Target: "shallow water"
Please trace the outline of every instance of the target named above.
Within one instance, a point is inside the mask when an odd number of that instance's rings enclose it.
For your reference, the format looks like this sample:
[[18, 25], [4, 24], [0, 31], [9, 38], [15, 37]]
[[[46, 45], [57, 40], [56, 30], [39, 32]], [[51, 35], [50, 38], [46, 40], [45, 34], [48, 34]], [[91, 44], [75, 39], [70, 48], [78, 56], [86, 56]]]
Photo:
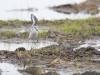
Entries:
[[100, 50], [100, 39], [90, 39], [92, 40], [87, 40], [84, 42], [85, 44], [79, 46], [78, 48], [84, 47], [88, 47], [88, 46], [96, 48], [99, 52]]
[[[20, 73], [16, 70], [20, 69], [23, 69], [23, 67], [20, 67], [16, 65], [8, 63], [0, 63], [0, 69], [2, 70], [2, 74], [0, 75], [24, 75]], [[58, 69], [60, 70], [55, 69], [56, 71], [57, 72], [62, 75], [66, 75], [64, 74], [69, 75], [70, 75], [74, 73], [79, 72], [80, 74], [81, 70], [75, 69], [77, 70], [73, 69]], [[48, 71], [47, 69], [46, 72]]]
[[[18, 69], [22, 69], [24, 67], [20, 67], [16, 65], [7, 63], [0, 63], [0, 69], [3, 71], [1, 75], [24, 75], [22, 74], [17, 71]], [[74, 68], [69, 67], [68, 68], [56, 69], [56, 68], [52, 70], [54, 70], [60, 74], [61, 75], [66, 75], [64, 74], [69, 75], [71, 75], [75, 73], [82, 73], [88, 71], [92, 70], [90, 71], [96, 71], [100, 72], [100, 70], [93, 68], [87, 69], [89, 68], [78, 68], [72, 67]], [[45, 42], [41, 41], [43, 42], [36, 44], [38, 45], [34, 45], [34, 43], [29, 43], [29, 46], [28, 43], [18, 43], [20, 44], [15, 43], [11, 43], [11, 45], [7, 44], [9, 43], [4, 43], [0, 43], [1, 48], [2, 46], [2, 44], [3, 44], [5, 49], [5, 46], [9, 45], [9, 48], [8, 46], [9, 50], [14, 50], [14, 48], [21, 47], [23, 46], [24, 47], [27, 49], [30, 47], [30, 48], [34, 46], [35, 47], [37, 48], [42, 46], [46, 44], [47, 45], [51, 45], [47, 43], [50, 42], [48, 43], [54, 44], [54, 42], [51, 43], [52, 42], [46, 41]], [[84, 45], [82, 45], [78, 48], [90, 46], [93, 47], [97, 48], [98, 50], [100, 49], [96, 47], [100, 46], [100, 39], [96, 40], [95, 39], [93, 40], [86, 40]], [[92, 59], [95, 60], [99, 60], [97, 59]], [[47, 69], [46, 71], [48, 71]]]
[[[43, 41], [35, 42], [37, 41], [33, 42], [32, 41], [31, 39], [29, 42], [21, 42], [19, 41], [7, 43], [6, 41], [4, 42], [0, 42], [0, 47], [1, 45], [0, 50], [6, 50], [13, 51], [17, 49], [15, 48], [23, 47], [27, 49], [28, 50], [32, 49], [30, 48], [37, 49], [48, 46], [53, 45], [58, 45], [57, 42], [53, 42], [44, 40]], [[83, 47], [87, 47], [90, 46], [96, 48], [99, 52], [100, 50], [100, 39], [97, 39], [93, 40], [87, 40], [83, 43], [85, 44], [80, 45], [78, 48], [78, 49]], [[76, 47], [75, 49], [77, 49]]]
[[[12, 19], [10, 20], [14, 19], [27, 20], [31, 21], [30, 20], [30, 14], [34, 13], [33, 14], [40, 20], [41, 19], [53, 20], [54, 19], [63, 19], [67, 18], [71, 19], [82, 18], [86, 18], [90, 16], [92, 15], [86, 14], [81, 14], [83, 13], [75, 14], [65, 14], [56, 12], [52, 10], [48, 9], [48, 7], [53, 6], [55, 6], [65, 4], [82, 3], [80, 2], [86, 1], [84, 0], [58, 0], [60, 1], [54, 0], [41, 0], [43, 1], [39, 0], [12, 0], [6, 1], [8, 0], [2, 0], [2, 2], [0, 4], [0, 10], [1, 8], [0, 13], [0, 18], [1, 20], [5, 20]], [[25, 11], [18, 11], [6, 12], [9, 11], [16, 9], [26, 9], [30, 7], [31, 9], [31, 7], [36, 9], [38, 10], [29, 11], [31, 12]], [[6, 4], [6, 8], [5, 6]], [[99, 13], [98, 15], [100, 15]]]
[[24, 75], [20, 73], [16, 70], [20, 68], [21, 67], [18, 67], [15, 65], [7, 63], [0, 63], [0, 69], [2, 70], [2, 74], [0, 75]]
[[[24, 68], [17, 65], [11, 64], [10, 63], [0, 63], [0, 68], [2, 70], [2, 74], [0, 74], [0, 75], [24, 75], [21, 73], [17, 71], [19, 69], [25, 69]], [[71, 75], [75, 73], [82, 73], [90, 70], [89, 69], [82, 68], [82, 69], [81, 68], [71, 68], [70, 67], [65, 69], [53, 69], [53, 68], [51, 70], [55, 70], [57, 73], [59, 73], [60, 75]], [[95, 71], [95, 70], [97, 71], [100, 72], [100, 70], [96, 70], [96, 69], [91, 69], [91, 71]], [[38, 66], [38, 67], [41, 67], [41, 66]], [[48, 72], [48, 70], [45, 71]], [[28, 74], [25, 74], [25, 75], [28, 75]], [[43, 66], [43, 65], [42, 65]], [[50, 70], [50, 69], [49, 69]]]
[[10, 43], [0, 42], [0, 50], [4, 50], [15, 51], [17, 49], [15, 48], [23, 47], [27, 50], [30, 50], [31, 48], [34, 49], [38, 49], [43, 47], [57, 44], [56, 42], [45, 41], [42, 41], [38, 42], [31, 42], [27, 43], [29, 42], [25, 43], [16, 42], [14, 43]]

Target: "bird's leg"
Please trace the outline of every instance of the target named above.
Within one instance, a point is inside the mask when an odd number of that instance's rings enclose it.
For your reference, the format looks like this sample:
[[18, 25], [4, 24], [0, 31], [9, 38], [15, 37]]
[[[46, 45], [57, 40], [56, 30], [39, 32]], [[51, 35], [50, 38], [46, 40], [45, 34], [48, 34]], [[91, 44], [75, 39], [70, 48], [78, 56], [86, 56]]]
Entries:
[[58, 45], [61, 46], [63, 44], [61, 43]]
[[38, 44], [38, 39], [36, 39], [36, 40]]
[[38, 38], [36, 38], [36, 42], [38, 43]]

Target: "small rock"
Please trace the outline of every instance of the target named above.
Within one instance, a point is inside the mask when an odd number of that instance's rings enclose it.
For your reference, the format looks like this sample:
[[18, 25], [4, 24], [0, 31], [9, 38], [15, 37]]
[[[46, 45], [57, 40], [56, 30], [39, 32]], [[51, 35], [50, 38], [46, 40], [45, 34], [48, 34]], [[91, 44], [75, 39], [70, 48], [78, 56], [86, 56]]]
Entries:
[[16, 51], [25, 51], [27, 50], [23, 47], [20, 47], [15, 50]]

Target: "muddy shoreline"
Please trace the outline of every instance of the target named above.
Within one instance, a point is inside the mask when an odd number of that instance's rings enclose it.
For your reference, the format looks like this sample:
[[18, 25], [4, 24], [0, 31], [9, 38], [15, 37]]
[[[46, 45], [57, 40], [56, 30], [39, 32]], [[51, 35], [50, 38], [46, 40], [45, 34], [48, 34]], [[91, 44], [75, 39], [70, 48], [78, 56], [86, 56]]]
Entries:
[[76, 4], [68, 4], [56, 6], [50, 7], [50, 9], [51, 9], [58, 12], [68, 14], [75, 13], [73, 14], [81, 13], [94, 15], [99, 13], [100, 11], [99, 9], [100, 5], [100, 1], [98, 0], [93, 1], [95, 0], [86, 0], [86, 1], [79, 4], [74, 3]]
[[[13, 64], [18, 64], [16, 65], [28, 68], [25, 66], [31, 67], [39, 65], [44, 65], [46, 69], [46, 70], [50, 71], [49, 67], [50, 68], [52, 68], [52, 70], [54, 69], [58, 70], [57, 69], [59, 70], [60, 69], [66, 69], [66, 71], [69, 67], [71, 71], [73, 69], [75, 70], [80, 69], [84, 69], [85, 67], [85, 71], [89, 71], [90, 68], [92, 72], [93, 71], [98, 71], [100, 68], [99, 61], [100, 63], [99, 58], [100, 60], [100, 53], [94, 48], [90, 47], [84, 48], [80, 48], [82, 49], [74, 51], [72, 50], [62, 50], [61, 47], [60, 47], [56, 45], [54, 46], [55, 45], [46, 47], [36, 50], [36, 49], [28, 51], [24, 49], [26, 48], [19, 48], [14, 51], [0, 51], [0, 55], [1, 63], [7, 62]], [[99, 60], [94, 60], [94, 59], [98, 59]], [[28, 72], [26, 71], [25, 71], [26, 73]], [[30, 72], [31, 74], [31, 71]]]
[[[61, 75], [58, 70], [63, 70], [61, 69], [68, 71], [70, 68], [70, 71], [72, 71], [72, 73], [78, 73], [77, 72], [77, 70], [81, 70], [83, 71], [78, 71], [79, 73], [83, 73], [82, 75], [84, 75], [84, 73], [82, 72], [90, 71], [90, 70], [94, 72], [92, 73], [99, 72], [100, 72], [100, 64], [99, 66], [100, 60], [100, 52], [96, 49], [93, 47], [84, 47], [73, 51], [74, 45], [80, 46], [79, 45], [83, 44], [86, 39], [97, 39], [100, 37], [99, 32], [100, 18], [93, 18], [95, 19], [83, 20], [71, 20], [67, 19], [63, 20], [50, 21], [42, 20], [44, 21], [39, 21], [38, 25], [41, 30], [46, 32], [40, 32], [37, 38], [40, 41], [46, 40], [53, 41], [57, 41], [58, 43], [58, 45], [53, 45], [45, 47], [38, 49], [32, 49], [28, 50], [23, 47], [20, 47], [12, 51], [6, 50], [0, 50], [0, 62], [3, 63], [7, 62], [5, 63], [17, 64], [15, 65], [24, 67], [24, 70], [22, 69], [19, 71], [24, 71], [33, 74], [34, 73], [30, 71], [33, 69], [34, 66], [35, 68], [39, 65], [41, 65], [45, 67], [46, 68], [44, 69], [49, 71], [49, 73], [45, 73], [45, 75], [53, 75], [50, 73], [51, 69], [54, 73], [55, 71], [58, 72], [53, 74], [57, 75]], [[16, 22], [19, 23], [18, 27], [16, 23], [14, 23], [6, 27], [3, 27], [4, 23], [1, 24], [1, 28], [0, 39], [1, 42], [6, 42], [10, 43], [14, 42], [19, 43], [28, 42], [29, 40], [27, 39], [29, 34], [29, 32], [25, 31], [25, 29], [21, 26], [23, 26], [27, 27], [27, 23], [29, 27], [32, 24], [29, 22], [24, 22], [20, 24], [19, 20], [18, 22]], [[69, 27], [71, 31], [70, 33], [68, 32], [64, 32], [64, 29], [62, 30], [58, 29], [62, 27], [66, 28], [64, 26], [64, 25]], [[18, 31], [17, 34], [14, 30], [10, 31], [12, 28], [18, 28]], [[65, 44], [66, 44], [65, 41], [67, 41], [68, 42], [67, 47], [70, 46], [69, 48], [66, 48], [64, 44]], [[77, 24], [79, 24], [79, 30], [78, 28], [74, 29]], [[59, 35], [61, 36], [60, 41], [57, 39]], [[27, 70], [27, 67], [31, 67], [30, 70]], [[20, 30], [24, 30], [24, 32], [20, 32]], [[80, 75], [82, 74], [74, 74], [76, 75]], [[5, 29], [5, 31], [1, 31], [4, 29]], [[73, 24], [76, 24], [75, 27]], [[8, 31], [7, 28], [7, 27], [9, 27]], [[39, 70], [41, 69], [39, 68], [38, 68]], [[37, 72], [39, 71], [37, 70], [36, 70]], [[39, 75], [41, 73], [37, 74]], [[64, 43], [63, 45], [62, 42]], [[28, 73], [27, 75], [29, 75]], [[73, 74], [69, 74], [71, 75]], [[72, 25], [72, 28], [71, 26]], [[86, 28], [88, 29], [85, 29]], [[95, 29], [96, 28], [98, 29]], [[88, 34], [85, 34], [86, 33]], [[74, 71], [75, 69], [75, 72]]]

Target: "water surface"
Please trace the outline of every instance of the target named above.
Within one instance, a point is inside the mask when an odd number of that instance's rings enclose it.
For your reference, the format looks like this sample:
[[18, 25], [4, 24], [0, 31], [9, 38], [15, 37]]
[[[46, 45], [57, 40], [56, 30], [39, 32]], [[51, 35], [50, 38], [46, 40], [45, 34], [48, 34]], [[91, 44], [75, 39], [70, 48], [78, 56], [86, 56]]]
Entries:
[[24, 75], [20, 73], [16, 70], [20, 68], [21, 67], [18, 67], [15, 65], [7, 63], [0, 63], [0, 69], [2, 70], [2, 74], [0, 75]]
[[[63, 19], [67, 18], [72, 19], [82, 18], [86, 18], [92, 15], [86, 14], [81, 14], [83, 13], [75, 14], [65, 14], [56, 12], [52, 10], [48, 9], [48, 7], [53, 6], [55, 6], [65, 4], [69, 4], [80, 3], [86, 0], [58, 0], [60, 1], [56, 0], [1, 0], [0, 5], [0, 10], [1, 8], [0, 13], [0, 18], [1, 20], [5, 20], [12, 19], [10, 20], [15, 19], [26, 20], [30, 20], [30, 14], [33, 14], [38, 17], [39, 20], [43, 19], [50, 20], [59, 19]], [[18, 11], [6, 12], [9, 11], [16, 9], [18, 10], [21, 9], [26, 9], [29, 8], [33, 8], [38, 10], [29, 11], [31, 12], [25, 11]], [[98, 15], [100, 15], [99, 13]]]
[[96, 48], [99, 52], [100, 50], [100, 39], [90, 39], [92, 40], [87, 40], [84, 42], [85, 44], [79, 46], [78, 48], [84, 47], [88, 47], [88, 46]]
[[[7, 63], [0, 63], [0, 69], [2, 70], [2, 74], [0, 75], [24, 75], [22, 73], [18, 72], [18, 69], [26, 69], [22, 67], [20, 67], [18, 66], [13, 64]], [[50, 70], [55, 70], [57, 72], [61, 75], [71, 75], [75, 73], [82, 73], [88, 71], [90, 71], [89, 69], [81, 68], [83, 69], [79, 68], [69, 68], [71, 67], [64, 69], [52, 69]], [[91, 71], [93, 71], [97, 70], [95, 69], [91, 69]], [[98, 70], [96, 71], [100, 72], [100, 70]], [[45, 71], [48, 72], [48, 70]], [[25, 75], [27, 75], [26, 73]]]
[[16, 42], [14, 43], [10, 42], [12, 43], [0, 42], [0, 50], [4, 50], [15, 51], [17, 49], [15, 48], [23, 47], [27, 50], [33, 49], [37, 49], [48, 46], [58, 44], [55, 42], [45, 41], [42, 41], [38, 42], [28, 42], [24, 43]]

